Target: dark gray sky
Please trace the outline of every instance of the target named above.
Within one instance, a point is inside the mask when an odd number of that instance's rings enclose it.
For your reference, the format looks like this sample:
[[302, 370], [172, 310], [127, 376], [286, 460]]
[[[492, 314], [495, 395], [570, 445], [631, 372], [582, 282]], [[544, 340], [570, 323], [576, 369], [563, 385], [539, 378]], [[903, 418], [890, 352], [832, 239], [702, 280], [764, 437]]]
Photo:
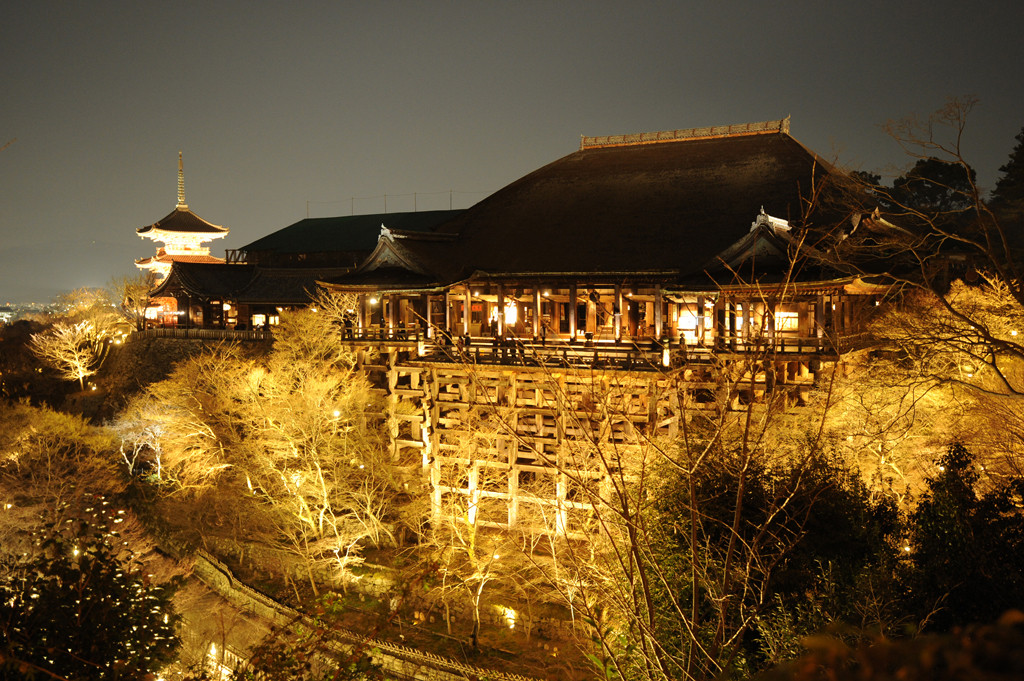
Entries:
[[196, 213], [232, 232], [213, 246], [217, 256], [307, 216], [335, 215], [381, 212], [407, 210], [435, 208], [466, 207], [528, 172], [577, 149], [580, 135], [607, 135], [775, 119], [792, 115], [791, 135], [821, 154], [857, 169], [882, 170], [908, 161], [879, 128], [888, 119], [934, 111], [951, 96], [972, 95], [978, 98], [963, 145], [984, 186], [992, 187], [1024, 122], [1024, 2], [606, 2], [172, 2], [33, 2], [10, 3], [0, 19], [0, 145], [17, 138], [0, 156], [0, 303], [48, 299], [61, 290], [106, 284], [113, 275], [134, 272], [133, 259], [154, 252], [133, 230], [162, 218], [176, 203], [177, 150], [184, 150], [187, 201]]

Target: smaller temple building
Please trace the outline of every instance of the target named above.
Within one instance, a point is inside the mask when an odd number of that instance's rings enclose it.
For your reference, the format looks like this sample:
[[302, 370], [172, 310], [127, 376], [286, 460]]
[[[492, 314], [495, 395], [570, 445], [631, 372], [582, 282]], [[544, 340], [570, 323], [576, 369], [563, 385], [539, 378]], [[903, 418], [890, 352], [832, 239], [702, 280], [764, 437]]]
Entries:
[[[167, 279], [174, 263], [223, 264], [224, 259], [211, 256], [209, 247], [204, 245], [212, 240], [225, 237], [229, 232], [228, 228], [212, 224], [191, 211], [185, 200], [182, 155], [179, 151], [177, 191], [177, 204], [172, 212], [155, 223], [138, 228], [135, 232], [143, 239], [150, 239], [159, 244], [154, 256], [139, 259], [134, 262], [138, 268], [149, 273], [156, 287]], [[152, 297], [145, 316], [150, 322], [162, 325], [174, 325], [179, 322], [178, 317], [185, 312], [179, 309], [174, 296], [156, 297]]]

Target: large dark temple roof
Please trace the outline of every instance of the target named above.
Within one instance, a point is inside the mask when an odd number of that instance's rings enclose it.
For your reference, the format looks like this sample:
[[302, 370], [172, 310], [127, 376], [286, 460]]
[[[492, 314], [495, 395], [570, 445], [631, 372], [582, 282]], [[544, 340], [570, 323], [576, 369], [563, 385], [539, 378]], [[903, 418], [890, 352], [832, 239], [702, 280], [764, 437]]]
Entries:
[[610, 144], [586, 146], [521, 178], [441, 226], [440, 230], [460, 234], [451, 250], [452, 267], [443, 277], [451, 280], [479, 269], [488, 273], [592, 273], [614, 271], [673, 271], [683, 275], [703, 270], [715, 256], [747, 234], [760, 210], [799, 226], [804, 220], [805, 200], [829, 168], [821, 159], [788, 135], [786, 121], [778, 121], [774, 130], [709, 136], [684, 137], [671, 141], [616, 143], [627, 138], [607, 138]]
[[445, 220], [461, 214], [463, 210], [390, 213], [304, 219], [244, 246], [237, 250], [250, 253], [268, 251], [280, 253], [356, 252], [368, 253], [374, 249], [383, 224], [392, 229], [411, 231], [429, 231]]

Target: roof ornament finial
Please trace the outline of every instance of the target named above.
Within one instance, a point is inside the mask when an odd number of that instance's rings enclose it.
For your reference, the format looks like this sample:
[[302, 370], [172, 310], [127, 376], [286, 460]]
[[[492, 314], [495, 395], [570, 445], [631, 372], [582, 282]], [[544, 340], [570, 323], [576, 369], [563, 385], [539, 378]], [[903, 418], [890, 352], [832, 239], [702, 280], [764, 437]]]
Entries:
[[185, 200], [182, 152], [179, 150], [179, 161], [177, 185], [177, 203], [176, 208], [182, 210], [186, 210], [188, 207]]

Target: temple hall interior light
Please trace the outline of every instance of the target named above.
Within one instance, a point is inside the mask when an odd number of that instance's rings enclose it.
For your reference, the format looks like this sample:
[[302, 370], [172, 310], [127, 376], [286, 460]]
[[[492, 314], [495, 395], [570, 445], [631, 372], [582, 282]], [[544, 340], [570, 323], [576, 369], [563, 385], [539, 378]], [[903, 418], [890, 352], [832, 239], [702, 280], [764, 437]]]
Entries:
[[504, 318], [506, 324], [516, 324], [518, 317], [518, 307], [515, 301], [506, 301], [504, 308]]

